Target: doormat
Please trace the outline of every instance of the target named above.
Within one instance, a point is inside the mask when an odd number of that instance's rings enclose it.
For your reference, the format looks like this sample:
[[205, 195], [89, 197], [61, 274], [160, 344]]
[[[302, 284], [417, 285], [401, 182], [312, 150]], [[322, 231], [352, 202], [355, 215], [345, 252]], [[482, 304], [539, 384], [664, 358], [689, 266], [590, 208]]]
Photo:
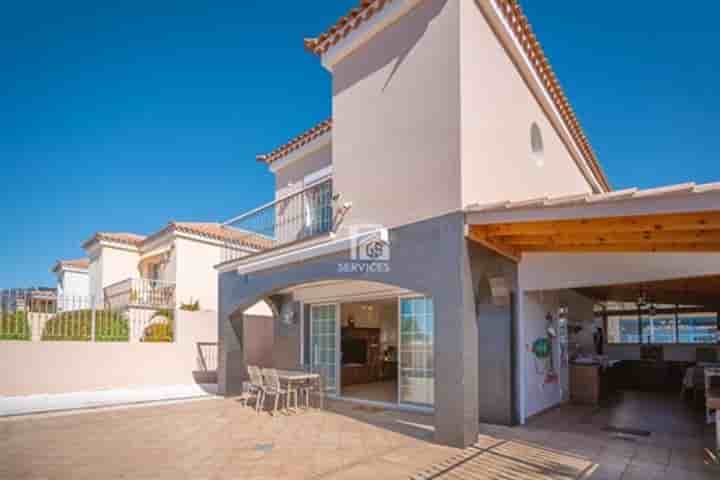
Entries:
[[646, 430], [630, 428], [611, 426], [613, 425], [609, 425], [605, 427], [604, 426], [603, 431], [604, 431], [626, 435], [638, 436], [645, 437], [649, 437], [651, 434], [651, 432]]
[[379, 413], [385, 411], [385, 409], [381, 407], [359, 405], [353, 407], [352, 410], [359, 411], [361, 411], [371, 413]]

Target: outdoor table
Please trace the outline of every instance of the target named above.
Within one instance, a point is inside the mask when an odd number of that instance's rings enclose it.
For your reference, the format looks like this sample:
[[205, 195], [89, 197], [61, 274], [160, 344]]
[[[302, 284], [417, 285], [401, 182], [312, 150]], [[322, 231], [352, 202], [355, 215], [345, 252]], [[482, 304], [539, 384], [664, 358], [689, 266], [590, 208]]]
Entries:
[[[278, 376], [280, 380], [288, 384], [288, 389], [294, 383], [300, 383], [308, 381], [320, 382], [320, 375], [317, 373], [312, 373], [299, 370], [277, 370]], [[322, 401], [322, 393], [321, 395], [321, 403]], [[322, 403], [321, 408], [322, 410]]]

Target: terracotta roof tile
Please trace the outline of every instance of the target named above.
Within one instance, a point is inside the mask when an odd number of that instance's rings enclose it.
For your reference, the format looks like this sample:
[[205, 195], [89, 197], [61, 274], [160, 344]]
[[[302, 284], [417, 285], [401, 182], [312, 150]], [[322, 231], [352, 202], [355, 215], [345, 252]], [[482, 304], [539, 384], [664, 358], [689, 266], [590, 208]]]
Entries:
[[720, 193], [720, 183], [712, 183], [697, 185], [693, 183], [680, 184], [641, 190], [634, 188], [604, 193], [588, 194], [576, 194], [553, 197], [547, 197], [513, 201], [497, 202], [471, 205], [465, 208], [465, 212], [491, 212], [538, 208], [559, 207], [575, 205], [608, 203], [620, 201], [647, 198], [665, 198], [680, 195], [692, 195], [715, 194]]
[[498, 6], [508, 24], [511, 28], [518, 42], [522, 47], [538, 77], [547, 91], [560, 114], [568, 130], [588, 161], [594, 174], [607, 189], [611, 189], [608, 181], [570, 103], [561, 86], [558, 79], [549, 62], [539, 41], [533, 31], [529, 21], [522, 9], [518, 0], [494, 0]]
[[63, 260], [58, 260], [52, 270], [53, 273], [64, 267], [67, 267], [79, 269], [88, 269], [90, 262], [88, 258], [83, 258], [79, 259]]
[[[533, 31], [528, 19], [523, 12], [518, 0], [491, 0], [497, 5], [514, 36], [523, 49], [538, 77], [547, 91], [572, 137], [582, 152], [594, 174], [607, 190], [611, 190], [610, 185], [584, 132], [536, 36]], [[379, 12], [394, 0], [362, 0], [357, 7], [341, 18], [325, 32], [315, 38], [305, 39], [305, 47], [314, 54], [321, 55]]]
[[221, 223], [205, 222], [179, 222], [171, 221], [162, 229], [148, 236], [139, 235], [128, 233], [119, 233], [99, 232], [81, 245], [85, 248], [95, 241], [108, 241], [126, 244], [141, 248], [165, 233], [177, 231], [203, 236], [211, 239], [228, 242], [232, 244], [260, 250], [269, 248], [273, 246], [273, 240], [258, 234], [234, 228], [224, 227]]
[[233, 228], [226, 227], [219, 223], [189, 222], [171, 222], [170, 226], [179, 231], [195, 234], [222, 241], [228, 241], [237, 245], [249, 247], [257, 249], [266, 249], [273, 246], [273, 240], [264, 236], [250, 232]]
[[381, 11], [386, 5], [391, 4], [394, 0], [361, 0], [357, 7], [352, 9], [349, 13], [339, 19], [325, 32], [315, 38], [309, 38], [305, 39], [305, 48], [318, 55], [323, 55], [326, 51], [374, 16]]
[[257, 155], [257, 160], [268, 164], [286, 156], [292, 152], [298, 149], [326, 133], [332, 129], [332, 120], [331, 117], [299, 135], [283, 145], [268, 153], [267, 154]]
[[82, 243], [83, 248], [85, 248], [94, 242], [99, 241], [107, 241], [124, 244], [132, 246], [140, 246], [146, 237], [144, 236], [131, 233], [121, 232], [97, 232], [94, 236]]

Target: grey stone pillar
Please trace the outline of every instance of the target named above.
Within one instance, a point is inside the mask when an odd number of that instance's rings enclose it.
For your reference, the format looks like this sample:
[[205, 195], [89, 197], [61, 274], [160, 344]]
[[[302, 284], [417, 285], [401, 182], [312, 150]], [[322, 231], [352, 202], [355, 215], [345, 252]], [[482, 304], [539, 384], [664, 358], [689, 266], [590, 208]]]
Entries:
[[443, 257], [449, 262], [448, 268], [443, 272], [444, 281], [436, 283], [435, 288], [430, 292], [434, 300], [435, 314], [435, 440], [439, 443], [459, 447], [466, 447], [475, 443], [479, 432], [478, 393], [478, 338], [469, 255], [465, 238], [462, 220], [455, 217], [456, 221], [448, 226], [443, 239], [436, 247], [444, 249]]
[[[227, 282], [219, 281], [220, 295], [218, 322], [218, 390], [220, 395], [231, 395], [240, 393], [242, 389], [242, 383], [246, 377], [244, 355], [242, 344], [242, 327], [243, 317], [242, 313], [236, 313], [235, 307], [227, 300], [232, 298], [232, 295], [224, 294], [223, 289], [232, 288], [233, 282]], [[234, 272], [222, 273], [221, 276], [238, 275]]]

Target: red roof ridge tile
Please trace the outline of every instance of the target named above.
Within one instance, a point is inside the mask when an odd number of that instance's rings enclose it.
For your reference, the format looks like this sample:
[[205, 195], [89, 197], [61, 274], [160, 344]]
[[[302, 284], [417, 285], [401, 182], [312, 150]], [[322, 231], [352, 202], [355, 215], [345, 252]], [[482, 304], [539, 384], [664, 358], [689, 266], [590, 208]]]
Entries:
[[257, 155], [256, 160], [262, 162], [269, 164], [284, 157], [326, 133], [332, 129], [332, 118], [328, 118], [297, 136], [281, 146], [266, 154]]

